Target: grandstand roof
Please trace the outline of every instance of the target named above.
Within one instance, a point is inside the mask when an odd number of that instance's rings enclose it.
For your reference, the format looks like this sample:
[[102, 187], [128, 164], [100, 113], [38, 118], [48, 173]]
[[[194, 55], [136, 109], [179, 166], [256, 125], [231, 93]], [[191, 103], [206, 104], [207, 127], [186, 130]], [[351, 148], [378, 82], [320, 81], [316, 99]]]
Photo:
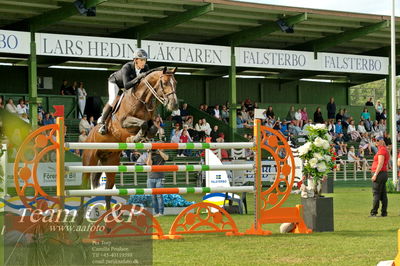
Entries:
[[[390, 43], [390, 29], [387, 16], [290, 7], [222, 0], [98, 0], [85, 0], [86, 7], [97, 6], [96, 16], [91, 17], [80, 15], [75, 6], [73, 0], [22, 0], [16, 1], [0, 0], [0, 29], [28, 31], [32, 26], [36, 31], [50, 33], [114, 37], [136, 39], [139, 33], [141, 39], [203, 44], [215, 44], [274, 49], [388, 56]], [[314, 78], [343, 80], [355, 84], [382, 78], [384, 76], [374, 75], [264, 69], [246, 69], [238, 68], [238, 74], [249, 75], [258, 75], [293, 80], [304, 78]], [[187, 71], [210, 76], [227, 74], [227, 68], [186, 66]], [[40, 58], [38, 64], [47, 65], [55, 64], [86, 65], [86, 60], [69, 59], [64, 57], [56, 60], [52, 58]], [[0, 62], [14, 62], [23, 64], [24, 56], [15, 56], [1, 55]], [[283, 32], [276, 24], [279, 19], [294, 27], [294, 33]], [[102, 66], [113, 67], [113, 62], [102, 60]], [[399, 34], [400, 26], [396, 26], [397, 35]]]

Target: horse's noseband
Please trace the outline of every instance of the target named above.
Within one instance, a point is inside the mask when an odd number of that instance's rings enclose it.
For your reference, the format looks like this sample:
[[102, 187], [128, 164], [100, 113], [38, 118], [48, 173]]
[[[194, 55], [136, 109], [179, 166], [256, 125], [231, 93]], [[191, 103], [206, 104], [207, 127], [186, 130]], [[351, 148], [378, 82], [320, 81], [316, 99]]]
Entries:
[[[160, 87], [161, 87], [162, 96], [159, 96], [156, 90], [156, 87], [150, 86], [152, 85], [148, 82], [146, 77], [144, 78], [144, 82], [145, 84], [158, 101], [165, 106], [167, 103], [168, 102], [167, 97], [172, 94], [176, 94], [176, 90], [174, 89], [172, 84], [171, 84], [173, 89], [172, 91], [166, 94], [164, 92], [164, 86], [162, 80], [161, 80], [163, 76], [162, 74], [159, 78], [158, 82]], [[170, 74], [165, 74], [170, 76], [172, 75]]]

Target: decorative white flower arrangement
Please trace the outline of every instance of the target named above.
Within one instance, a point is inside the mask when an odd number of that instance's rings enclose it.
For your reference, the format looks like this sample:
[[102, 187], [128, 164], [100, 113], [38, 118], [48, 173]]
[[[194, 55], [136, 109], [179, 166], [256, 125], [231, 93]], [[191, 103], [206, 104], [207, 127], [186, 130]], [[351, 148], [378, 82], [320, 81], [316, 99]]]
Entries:
[[[333, 169], [334, 165], [334, 155], [331, 151], [330, 142], [331, 142], [331, 138], [325, 125], [326, 124], [317, 124], [315, 125], [309, 125], [306, 130], [308, 131], [308, 140], [305, 144], [298, 148], [299, 153], [299, 157], [303, 160], [304, 164], [303, 170], [303, 174], [308, 180], [309, 185], [309, 189], [313, 189], [318, 196], [321, 185], [321, 180]], [[304, 183], [302, 188], [305, 189]]]

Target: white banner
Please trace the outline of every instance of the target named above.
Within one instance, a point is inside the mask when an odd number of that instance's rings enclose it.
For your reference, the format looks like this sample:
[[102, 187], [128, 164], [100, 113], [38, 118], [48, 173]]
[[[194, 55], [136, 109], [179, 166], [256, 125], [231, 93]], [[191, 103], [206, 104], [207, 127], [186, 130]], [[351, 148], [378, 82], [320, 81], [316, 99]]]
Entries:
[[[50, 187], [48, 186], [55, 187], [56, 185], [56, 165], [53, 161], [49, 163], [39, 163], [37, 170], [37, 174], [38, 182], [41, 187]], [[65, 186], [77, 186], [82, 184], [82, 173], [67, 173], [65, 176]], [[65, 165], [68, 166], [82, 166], [82, 162], [66, 162]], [[13, 163], [9, 163], [9, 169], [13, 169], [14, 165]], [[8, 173], [11, 180], [13, 173]], [[22, 167], [22, 164], [19, 165]]]
[[133, 58], [133, 53], [137, 46], [136, 40], [122, 39], [115, 38], [93, 37], [70, 35], [49, 34], [43, 33], [36, 33], [37, 53], [39, 55], [55, 56], [78, 57], [91, 58], [114, 59], [129, 60]]
[[0, 53], [5, 53], [26, 54], [30, 54], [30, 33], [26, 32], [10, 31], [4, 30], [0, 30]]
[[149, 61], [163, 62], [184, 63], [190, 64], [211, 65], [226, 66], [230, 65], [230, 47], [205, 45], [182, 43], [152, 41], [142, 41], [142, 46], [149, 54]]
[[342, 72], [353, 73], [378, 74], [384, 75], [388, 74], [388, 58], [384, 57], [366, 56], [345, 54], [325, 53], [318, 53], [317, 59], [314, 59], [314, 52], [263, 49], [235, 47], [236, 62], [236, 66], [241, 67], [255, 67], [264, 68], [287, 69], [299, 70], [322, 71]]

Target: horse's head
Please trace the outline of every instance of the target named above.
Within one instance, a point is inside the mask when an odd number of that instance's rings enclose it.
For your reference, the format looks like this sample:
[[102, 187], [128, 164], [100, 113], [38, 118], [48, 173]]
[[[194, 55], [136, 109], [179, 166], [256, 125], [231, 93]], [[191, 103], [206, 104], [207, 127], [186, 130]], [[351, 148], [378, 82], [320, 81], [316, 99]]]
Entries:
[[177, 82], [174, 76], [175, 73], [177, 69], [176, 66], [172, 71], [168, 71], [167, 67], [164, 67], [164, 68], [158, 79], [157, 84], [153, 87], [156, 89], [156, 93], [154, 96], [170, 111], [176, 110], [178, 107], [178, 101], [176, 93], [176, 88]]

